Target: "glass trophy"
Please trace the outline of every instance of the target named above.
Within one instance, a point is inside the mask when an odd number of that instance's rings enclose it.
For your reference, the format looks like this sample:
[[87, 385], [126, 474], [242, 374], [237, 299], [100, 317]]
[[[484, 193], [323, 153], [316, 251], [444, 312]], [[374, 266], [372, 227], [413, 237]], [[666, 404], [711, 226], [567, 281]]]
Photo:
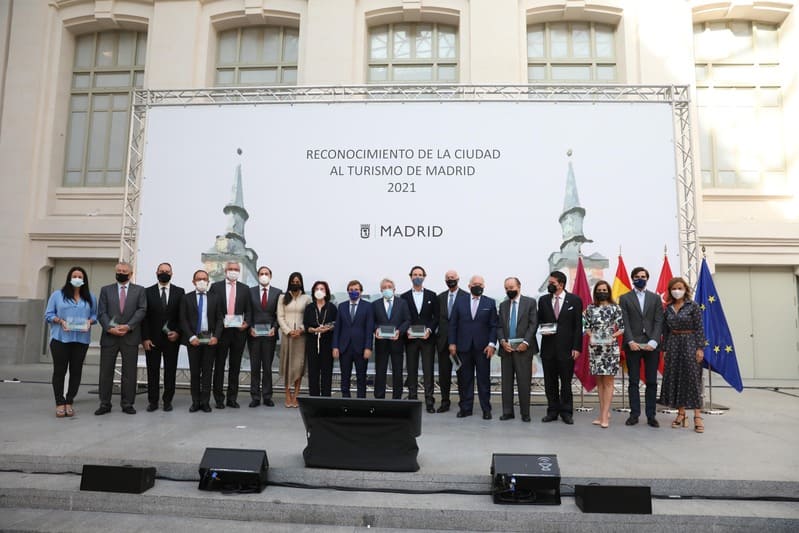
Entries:
[[224, 328], [238, 328], [242, 326], [244, 322], [244, 315], [234, 315], [226, 314], [224, 317]]
[[109, 323], [109, 327], [116, 327], [120, 325], [118, 321], [120, 317], [114, 316], [113, 315]]
[[452, 363], [453, 369], [453, 370], [457, 371], [462, 365], [462, 363], [460, 357], [456, 354], [449, 356]]
[[168, 322], [165, 322], [162, 327], [161, 329], [162, 333], [167, 334], [169, 334], [171, 330], [170, 329], [168, 326]]
[[557, 323], [541, 323], [538, 330], [541, 335], [553, 335], [557, 333]]
[[390, 325], [386, 325], [382, 326], [379, 326], [376, 337], [379, 339], [393, 339], [397, 334], [397, 327]]
[[524, 342], [524, 338], [511, 338], [513, 339], [508, 339], [507, 342], [510, 346], [512, 350], [517, 350], [520, 345]]
[[253, 324], [253, 330], [256, 337], [260, 337], [269, 336], [273, 335], [273, 329], [272, 324], [268, 323], [262, 323], [258, 324]]
[[205, 345], [209, 344], [212, 337], [213, 336], [211, 332], [207, 331], [202, 331], [196, 335], [199, 342], [201, 345]]
[[329, 322], [322, 324], [322, 327], [329, 328], [329, 330], [333, 330], [335, 326], [335, 321], [331, 321], [333, 322]]
[[411, 325], [408, 334], [409, 338], [424, 338], [426, 334], [427, 330], [426, 325]]
[[89, 330], [89, 319], [72, 318], [68, 318], [65, 322], [65, 329], [69, 331], [85, 332]]
[[599, 345], [610, 345], [614, 342], [614, 338], [608, 330], [599, 330], [592, 332], [590, 344]]

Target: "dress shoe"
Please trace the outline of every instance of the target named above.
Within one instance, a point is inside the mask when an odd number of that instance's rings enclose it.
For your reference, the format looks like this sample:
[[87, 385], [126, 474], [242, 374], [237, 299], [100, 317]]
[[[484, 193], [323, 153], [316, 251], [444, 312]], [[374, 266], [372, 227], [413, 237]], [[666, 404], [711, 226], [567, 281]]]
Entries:
[[208, 413], [210, 413], [212, 410], [209, 404], [205, 403], [206, 404], [201, 404], [200, 408], [203, 412]]
[[223, 409], [225, 408], [225, 404], [223, 402], [219, 401], [218, 400], [215, 404], [215, 408], [218, 409]]
[[511, 414], [502, 414], [499, 419], [499, 420], [503, 421], [513, 419], [515, 418], [515, 415]]
[[240, 405], [234, 400], [228, 400], [226, 403], [227, 408], [228, 407], [235, 408], [240, 408]]
[[258, 407], [260, 405], [260, 401], [258, 400], [251, 400], [250, 404], [249, 402], [249, 407], [252, 408]]
[[652, 427], [655, 428], [659, 428], [660, 426], [659, 422], [653, 417], [647, 419], [647, 424]]
[[630, 426], [632, 426], [638, 424], [638, 417], [632, 415], [625, 421], [625, 425]]
[[270, 407], [274, 407], [275, 404], [274, 403], [272, 399], [265, 399], [263, 402], [264, 405]]
[[158, 404], [156, 403], [149, 403], [146, 409], [147, 412], [152, 412], [158, 409]]
[[200, 409], [200, 405], [196, 403], [192, 403], [192, 404], [189, 409], [189, 412], [192, 413], [196, 412]]
[[134, 407], [129, 405], [122, 408], [122, 412], [126, 414], [130, 414], [131, 415], [136, 414], [136, 411]]
[[163, 407], [163, 411], [168, 412], [172, 411], [173, 409], [171, 402], [164, 402]]
[[106, 414], [110, 412], [112, 407], [108, 406], [100, 406], [95, 412], [94, 414], [98, 416]]
[[547, 423], [545, 422], [549, 422], [556, 421], [558, 417], [556, 415], [552, 415], [548, 414], [542, 418], [542, 422]]
[[568, 425], [573, 425], [574, 421], [572, 415], [568, 414], [561, 414], [561, 418], [564, 423]]
[[431, 414], [436, 412], [436, 410], [433, 405], [428, 405], [426, 409], [428, 413], [432, 413]]
[[457, 418], [462, 418], [470, 416], [472, 416], [472, 413], [461, 410], [460, 409], [456, 415]]
[[492, 419], [492, 415], [490, 411], [484, 411], [482, 416], [483, 420], [490, 420]]
[[450, 409], [450, 407], [451, 406], [442, 404], [436, 411], [437, 413], [441, 413], [448, 412]]
[[527, 423], [531, 422], [531, 417], [528, 415], [522, 415], [521, 419], [522, 421]]

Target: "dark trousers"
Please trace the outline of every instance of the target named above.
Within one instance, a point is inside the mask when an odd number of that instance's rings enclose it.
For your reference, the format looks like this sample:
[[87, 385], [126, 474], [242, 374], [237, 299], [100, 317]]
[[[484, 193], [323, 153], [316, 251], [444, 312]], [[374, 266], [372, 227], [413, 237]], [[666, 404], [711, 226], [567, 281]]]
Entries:
[[[83, 365], [89, 344], [74, 342], [64, 343], [53, 338], [50, 343], [51, 354], [53, 362], [52, 384], [56, 405], [72, 404], [80, 386]], [[70, 372], [66, 397], [64, 397], [64, 383], [67, 372]]]
[[520, 408], [519, 411], [522, 416], [530, 416], [532, 361], [532, 352], [529, 348], [524, 352], [506, 352], [500, 347], [498, 351], [501, 355], [502, 413], [508, 415], [514, 415], [513, 401], [514, 393], [514, 378], [517, 385]]
[[380, 399], [385, 398], [387, 381], [387, 373], [389, 358], [391, 362], [392, 374], [392, 399], [401, 399], [403, 388], [403, 343], [401, 339], [395, 340], [376, 339], [374, 352], [375, 356], [375, 366], [374, 397]]
[[426, 406], [433, 406], [435, 403], [434, 392], [434, 368], [436, 348], [434, 338], [426, 339], [413, 339], [408, 341], [405, 348], [406, 352], [407, 381], [408, 393], [409, 399], [417, 399], [419, 361], [421, 357], [422, 365], [424, 396]]
[[246, 337], [246, 333], [238, 330], [238, 328], [225, 328], [218, 343], [215, 357], [213, 375], [213, 393], [216, 403], [225, 401], [224, 386], [224, 376], [226, 359], [228, 366], [228, 388], [227, 395], [228, 401], [236, 401], [238, 392], [240, 367]]
[[341, 389], [342, 397], [347, 398], [351, 398], [350, 385], [353, 365], [355, 366], [356, 374], [356, 393], [358, 398], [366, 398], [366, 380], [368, 360], [363, 357], [363, 352], [356, 352], [348, 349], [346, 352], [341, 353], [339, 358], [341, 371]]
[[192, 403], [198, 405], [208, 405], [210, 402], [212, 383], [212, 370], [214, 365], [217, 346], [201, 345], [197, 346], [187, 345], [190, 373], [190, 386]]
[[646, 386], [645, 395], [645, 412], [648, 419], [655, 418], [656, 414], [657, 382], [657, 372], [660, 352], [658, 350], [652, 351], [638, 351], [626, 350], [626, 356], [629, 381], [628, 390], [630, 406], [630, 416], [638, 418], [641, 414], [639, 384], [640, 378], [640, 362], [643, 357], [645, 370], [645, 382]]
[[441, 405], [447, 408], [450, 404], [450, 394], [452, 379], [452, 362], [449, 355], [448, 346], [446, 344], [444, 349], [438, 351], [438, 360], [439, 386], [441, 394]]
[[121, 353], [121, 407], [133, 406], [135, 402], [137, 378], [138, 345], [130, 345], [118, 343], [110, 346], [101, 346], [100, 353], [99, 388], [100, 406], [111, 407], [111, 400], [117, 355]]
[[480, 349], [473, 348], [467, 351], [458, 352], [461, 362], [461, 366], [457, 372], [460, 399], [459, 404], [460, 410], [467, 413], [473, 413], [475, 372], [477, 379], [478, 397], [481, 408], [484, 412], [491, 412], [490, 397], [490, 361]]
[[[251, 370], [250, 395], [253, 400], [271, 400], [273, 392], [272, 367], [276, 346], [277, 336], [248, 337], [248, 344]], [[229, 386], [229, 398], [230, 396], [230, 384]]]
[[547, 414], [551, 416], [557, 416], [561, 414], [573, 415], [573, 398], [571, 385], [574, 373], [574, 361], [569, 355], [551, 356], [542, 357], [542, 364], [543, 368], [545, 389], [548, 405], [547, 410]]
[[333, 362], [330, 333], [326, 333], [319, 341], [319, 348], [317, 349], [317, 335], [309, 335], [306, 339], [305, 351], [306, 355], [306, 363], [308, 371], [309, 395], [330, 397], [332, 394], [332, 384]]
[[163, 348], [159, 346], [154, 346], [153, 350], [145, 351], [146, 357], [148, 392], [148, 403], [157, 405], [159, 400], [159, 389], [161, 362], [163, 356], [164, 382], [163, 403], [171, 403], [175, 393], [176, 372], [178, 359], [179, 343], [166, 341], [166, 345]]

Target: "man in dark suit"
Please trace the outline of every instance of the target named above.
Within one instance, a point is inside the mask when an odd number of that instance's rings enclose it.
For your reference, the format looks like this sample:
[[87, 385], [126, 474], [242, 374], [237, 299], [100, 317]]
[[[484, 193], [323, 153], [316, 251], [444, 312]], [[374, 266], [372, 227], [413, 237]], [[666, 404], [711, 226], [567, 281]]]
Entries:
[[456, 298], [449, 321], [449, 350], [451, 355], [456, 355], [460, 358], [461, 366], [457, 371], [459, 391], [460, 396], [458, 418], [471, 416], [473, 411], [475, 371], [477, 376], [478, 396], [484, 420], [492, 419], [490, 400], [490, 359], [494, 354], [496, 346], [497, 312], [495, 301], [483, 295], [485, 284], [483, 277], [476, 275], [471, 278], [469, 285], [471, 297]]
[[621, 296], [620, 303], [624, 325], [623, 340], [626, 352], [629, 381], [628, 391], [631, 411], [626, 425], [637, 425], [640, 414], [640, 394], [639, 390], [640, 370], [640, 361], [644, 359], [646, 389], [645, 394], [645, 408], [648, 425], [658, 428], [659, 424], [655, 417], [657, 392], [657, 372], [660, 352], [659, 345], [661, 338], [664, 316], [661, 298], [654, 293], [645, 289], [649, 276], [648, 271], [642, 267], [635, 267], [631, 274], [634, 290]]
[[436, 347], [436, 331], [439, 319], [439, 303], [435, 293], [423, 287], [426, 276], [426, 270], [420, 266], [414, 266], [410, 272], [412, 289], [402, 294], [401, 298], [406, 302], [410, 315], [410, 326], [423, 326], [425, 330], [424, 337], [412, 337], [409, 330], [405, 346], [407, 373], [408, 399], [417, 399], [418, 377], [418, 368], [420, 356], [422, 361], [424, 394], [427, 413], [435, 413], [434, 382], [434, 370]]
[[514, 418], [513, 400], [514, 376], [517, 383], [521, 417], [523, 422], [530, 422], [530, 403], [532, 368], [532, 356], [539, 352], [536, 338], [537, 322], [537, 306], [535, 298], [520, 295], [521, 284], [518, 278], [510, 277], [505, 280], [504, 285], [508, 299], [502, 302], [499, 307], [498, 334], [500, 346], [499, 353], [501, 357], [502, 406], [503, 412], [499, 420], [506, 420]]
[[538, 300], [538, 326], [555, 324], [556, 333], [542, 334], [541, 347], [541, 355], [548, 406], [546, 416], [542, 417], [542, 422], [552, 422], [560, 416], [564, 423], [573, 425], [573, 409], [572, 386], [575, 359], [580, 356], [582, 347], [582, 301], [578, 296], [565, 291], [566, 275], [559, 271], [550, 272], [547, 288], [549, 292]]
[[[276, 316], [278, 299], [283, 291], [270, 285], [272, 273], [270, 267], [263, 266], [258, 269], [258, 277], [259, 285], [250, 288], [250, 304], [252, 312], [252, 322], [248, 342], [251, 369], [250, 388], [251, 401], [249, 407], [253, 408], [259, 406], [263, 397], [263, 405], [270, 407], [275, 406], [272, 397], [273, 390], [272, 373], [272, 366], [279, 329]], [[255, 329], [262, 329], [266, 325], [270, 325], [269, 333], [259, 336]]]
[[347, 286], [349, 301], [341, 303], [338, 308], [336, 325], [333, 331], [332, 352], [334, 359], [339, 359], [341, 371], [341, 387], [342, 397], [350, 398], [350, 384], [353, 364], [356, 369], [357, 398], [366, 398], [366, 377], [368, 361], [371, 356], [374, 336], [374, 315], [370, 303], [361, 299], [361, 295], [363, 291], [362, 284], [356, 280], [351, 280]]
[[[395, 285], [392, 280], [383, 278], [380, 284], [382, 298], [378, 301], [372, 303], [372, 307], [374, 316], [375, 336], [374, 350], [375, 354], [375, 373], [374, 396], [380, 399], [385, 398], [386, 388], [388, 363], [390, 358], [392, 369], [392, 399], [401, 399], [403, 387], [403, 358], [404, 338], [410, 323], [410, 317], [407, 304], [402, 298], [397, 298], [395, 294]], [[383, 337], [380, 331], [381, 327], [395, 327], [395, 334], [389, 338]]]
[[188, 412], [211, 412], [210, 401], [212, 382], [212, 371], [218, 340], [222, 334], [224, 309], [223, 302], [217, 294], [208, 293], [209, 281], [208, 273], [203, 270], [197, 270], [193, 276], [194, 291], [185, 294], [181, 302], [180, 321], [181, 333], [187, 348], [190, 371], [190, 386], [192, 402]]
[[102, 415], [110, 412], [114, 373], [117, 356], [121, 352], [122, 363], [121, 390], [121, 409], [127, 414], [135, 414], [136, 376], [137, 370], [138, 346], [141, 342], [141, 331], [140, 326], [146, 315], [146, 297], [144, 287], [131, 283], [132, 268], [129, 263], [121, 262], [115, 266], [116, 283], [102, 287], [98, 304], [98, 320], [101, 324], [99, 388], [100, 407], [95, 411], [95, 415]]
[[142, 343], [146, 354], [148, 393], [148, 412], [158, 410], [161, 361], [163, 356], [164, 380], [163, 405], [164, 411], [172, 411], [172, 400], [174, 396], [179, 346], [179, 313], [184, 291], [181, 287], [171, 284], [172, 268], [169, 263], [160, 263], [156, 270], [157, 283], [146, 289], [147, 313], [142, 324]]
[[[225, 266], [225, 280], [216, 282], [212, 284], [209, 292], [217, 294], [222, 300], [226, 316], [241, 316], [243, 320], [240, 326], [224, 327], [215, 356], [213, 376], [213, 393], [217, 409], [223, 409], [227, 406], [234, 408], [240, 407], [237, 401], [241, 360], [251, 319], [250, 293], [247, 285], [238, 281], [241, 268], [239, 263], [235, 261], [228, 261]], [[224, 375], [226, 359], [228, 364], [228, 381], [227, 400], [225, 403], [224, 386]]]
[[459, 277], [457, 271], [450, 270], [445, 273], [445, 284], [449, 288], [438, 295], [439, 313], [439, 321], [436, 333], [437, 337], [439, 384], [441, 392], [441, 405], [436, 411], [440, 413], [450, 411], [450, 397], [452, 366], [452, 362], [449, 350], [449, 320], [455, 300], [460, 297], [464, 298], [468, 297], [468, 293], [458, 287]]

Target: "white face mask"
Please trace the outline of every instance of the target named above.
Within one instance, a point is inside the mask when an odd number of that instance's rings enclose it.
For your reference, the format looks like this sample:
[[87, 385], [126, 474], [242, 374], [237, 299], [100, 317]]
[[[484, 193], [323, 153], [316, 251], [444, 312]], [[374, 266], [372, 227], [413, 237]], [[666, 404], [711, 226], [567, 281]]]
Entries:
[[83, 286], [85, 281], [81, 278], [77, 277], [73, 277], [70, 282], [73, 287], [78, 288]]
[[685, 291], [680, 289], [675, 289], [671, 291], [671, 293], [672, 297], [676, 300], [678, 300], [682, 299], [685, 294]]
[[240, 272], [231, 270], [226, 272], [226, 276], [229, 281], [234, 282], [238, 280], [239, 278]]
[[208, 282], [205, 280], [200, 280], [195, 282], [195, 286], [198, 292], [204, 293], [207, 290], [208, 286]]
[[267, 275], [262, 275], [260, 276], [259, 277], [259, 283], [265, 286], [269, 285], [270, 281], [270, 277]]
[[327, 293], [323, 290], [319, 289], [314, 292], [314, 296], [317, 300], [321, 300], [325, 299]]

